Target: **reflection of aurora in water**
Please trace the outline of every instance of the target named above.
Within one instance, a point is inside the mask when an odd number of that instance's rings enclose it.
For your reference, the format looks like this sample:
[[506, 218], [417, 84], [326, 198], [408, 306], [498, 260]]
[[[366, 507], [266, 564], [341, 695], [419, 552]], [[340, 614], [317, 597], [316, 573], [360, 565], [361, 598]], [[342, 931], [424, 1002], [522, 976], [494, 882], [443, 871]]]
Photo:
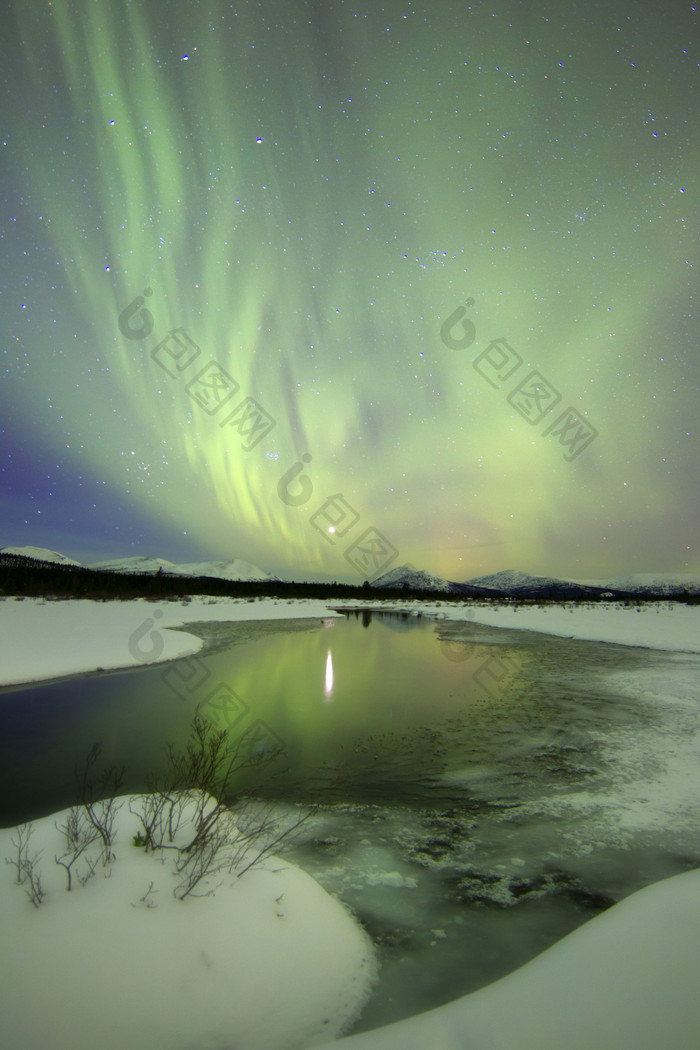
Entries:
[[[7, 423], [18, 494], [6, 516], [26, 543], [50, 516], [43, 542], [89, 553], [89, 535], [105, 536], [116, 555], [123, 535], [176, 560], [239, 555], [288, 575], [321, 572], [340, 579], [371, 575], [343, 554], [373, 527], [390, 543], [391, 565], [409, 561], [456, 580], [513, 564], [525, 570], [595, 576], [622, 569], [692, 569], [696, 456], [687, 427], [698, 393], [688, 297], [698, 167], [684, 53], [691, 15], [669, 19], [663, 36], [645, 11], [621, 18], [617, 4], [569, 6], [566, 23], [523, 15], [521, 24], [453, 2], [422, 8], [300, 4], [80, 2], [41, 6], [17, 1], [8, 17], [5, 208], [11, 208], [3, 267], [5, 347], [10, 347]], [[471, 366], [475, 354], [503, 337], [523, 360], [517, 381], [536, 370], [567, 404], [587, 413], [600, 434], [586, 452], [568, 464], [559, 445]], [[475, 348], [447, 349], [440, 328], [469, 299]], [[238, 426], [257, 406], [273, 424], [256, 444]], [[643, 64], [623, 59], [627, 31], [646, 55]], [[191, 383], [212, 362], [208, 386]]]
[[[143, 790], [163, 764], [163, 740], [184, 746], [196, 712], [227, 734], [237, 756], [236, 790], [254, 790], [274, 798], [381, 798], [385, 794], [412, 798], [416, 791], [429, 790], [429, 779], [447, 770], [447, 750], [462, 755], [462, 740], [454, 737], [455, 727], [463, 724], [465, 741], [475, 727], [505, 719], [512, 709], [522, 718], [522, 674], [527, 658], [519, 645], [504, 647], [492, 642], [495, 632], [482, 629], [476, 642], [463, 638], [460, 660], [448, 659], [429, 619], [375, 616], [368, 631], [360, 620], [280, 621], [234, 625], [189, 624], [187, 630], [208, 640], [202, 653], [132, 673], [73, 679], [38, 689], [36, 700], [39, 710], [30, 734], [20, 712], [20, 703], [33, 703], [34, 687], [6, 697], [3, 738], [11, 743], [3, 751], [4, 779], [23, 783], [21, 798], [8, 798], [8, 807], [43, 805], [57, 809], [72, 803], [74, 762], [97, 740], [103, 740], [111, 761], [127, 766], [127, 790]], [[133, 655], [159, 651], [158, 607], [133, 636]]]

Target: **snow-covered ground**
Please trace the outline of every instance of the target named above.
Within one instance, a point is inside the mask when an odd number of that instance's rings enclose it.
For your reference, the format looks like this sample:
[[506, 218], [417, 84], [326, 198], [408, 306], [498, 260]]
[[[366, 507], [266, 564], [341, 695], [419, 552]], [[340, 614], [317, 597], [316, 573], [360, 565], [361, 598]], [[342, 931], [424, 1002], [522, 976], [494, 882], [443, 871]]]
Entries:
[[[371, 989], [374, 967], [372, 943], [347, 910], [299, 868], [271, 856], [238, 878], [225, 869], [199, 883], [193, 894], [180, 900], [173, 892], [179, 884], [172, 851], [148, 852], [134, 846], [133, 839], [141, 827], [124, 796], [115, 821], [114, 851], [116, 859], [105, 865], [96, 842], [72, 864], [72, 889], [68, 892], [67, 872], [53, 858], [69, 859], [66, 837], [57, 826], [65, 825], [69, 810], [34, 822], [26, 850], [45, 895], [37, 907], [28, 899], [28, 882], [17, 883], [18, 829], [0, 830], [0, 857], [11, 862], [0, 867], [0, 911], [2, 927], [2, 960], [0, 964], [0, 1045], [11, 1050], [200, 1050], [288, 1050], [339, 1035], [359, 1013]], [[88, 856], [96, 863], [94, 876], [89, 877]]]
[[[34, 909], [6, 865], [1, 897], [4, 958], [0, 1039], [3, 1045], [65, 1050], [94, 1045], [164, 1048], [294, 1050], [332, 1040], [364, 998], [371, 969], [363, 935], [342, 908], [300, 871], [281, 861], [201, 900], [176, 901], [160, 862], [131, 847], [132, 826], [119, 831], [125, 844], [110, 879], [96, 878], [68, 893], [59, 885], [65, 872], [53, 862], [59, 846], [53, 817], [37, 822], [32, 847], [43, 848], [42, 867], [50, 893], [38, 909]], [[591, 921], [510, 976], [439, 1009], [331, 1044], [342, 1050], [580, 1050], [697, 1050], [700, 1027], [697, 975], [700, 970], [700, 870], [648, 886]], [[1, 684], [7, 685], [106, 668], [128, 667], [190, 655], [203, 647], [200, 638], [168, 628], [196, 622], [333, 616], [324, 602], [194, 598], [187, 603], [8, 600], [0, 601]], [[419, 605], [437, 617], [689, 653], [700, 653], [700, 607], [666, 603], [627, 608], [615, 604], [524, 609], [437, 603]], [[158, 908], [149, 908], [142, 899], [157, 866]], [[13, 830], [0, 833], [1, 854], [11, 857]], [[392, 608], [413, 608], [412, 603], [388, 602]], [[287, 911], [277, 915], [280, 894]]]
[[619, 603], [596, 602], [588, 604], [558, 604], [541, 606], [496, 605], [489, 603], [462, 606], [452, 612], [446, 605], [441, 611], [450, 619], [473, 619], [478, 622], [497, 627], [531, 630], [552, 635], [672, 651], [700, 652], [700, 605], [687, 605], [670, 602], [656, 602], [628, 607]]

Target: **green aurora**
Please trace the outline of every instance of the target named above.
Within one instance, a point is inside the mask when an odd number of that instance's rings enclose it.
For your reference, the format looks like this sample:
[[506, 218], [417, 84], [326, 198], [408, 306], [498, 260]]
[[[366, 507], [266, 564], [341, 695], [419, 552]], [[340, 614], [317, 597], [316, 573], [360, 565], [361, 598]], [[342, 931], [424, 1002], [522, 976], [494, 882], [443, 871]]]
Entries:
[[[697, 410], [700, 373], [697, 326], [699, 35], [695, 7], [681, 3], [659, 24], [651, 7], [615, 2], [350, 4], [342, 0], [261, 3], [16, 0], [5, 13], [2, 235], [3, 464], [9, 481], [2, 494], [3, 543], [52, 546], [74, 556], [154, 554], [178, 560], [241, 557], [287, 577], [367, 578], [406, 562], [457, 581], [503, 568], [584, 577], [634, 571], [699, 571]], [[554, 424], [568, 410], [587, 439], [566, 445]], [[496, 365], [510, 353], [517, 366], [506, 379]], [[454, 315], [453, 344], [447, 346], [443, 324]]]

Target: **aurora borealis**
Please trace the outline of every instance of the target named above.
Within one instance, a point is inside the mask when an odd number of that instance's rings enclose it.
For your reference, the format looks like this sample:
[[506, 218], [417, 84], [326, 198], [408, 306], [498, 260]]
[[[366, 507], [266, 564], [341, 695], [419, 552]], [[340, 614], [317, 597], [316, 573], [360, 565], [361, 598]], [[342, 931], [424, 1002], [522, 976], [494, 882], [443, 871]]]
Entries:
[[[97, 0], [18, 1], [2, 5], [1, 265], [0, 545], [47, 546], [79, 559], [151, 553], [177, 562], [240, 557], [288, 578], [358, 579], [407, 562], [456, 581], [511, 567], [534, 573], [594, 577], [626, 572], [700, 572], [697, 417], [700, 371], [697, 307], [700, 169], [700, 29], [695, 5], [603, 2], [386, 3]], [[376, 554], [376, 572], [347, 553]]]

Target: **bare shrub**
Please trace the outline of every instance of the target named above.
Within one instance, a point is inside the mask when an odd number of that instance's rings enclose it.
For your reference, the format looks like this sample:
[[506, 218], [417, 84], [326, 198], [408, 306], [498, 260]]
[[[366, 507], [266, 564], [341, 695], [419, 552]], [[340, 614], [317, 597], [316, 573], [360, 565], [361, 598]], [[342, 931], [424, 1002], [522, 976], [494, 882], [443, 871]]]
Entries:
[[94, 744], [81, 768], [76, 766], [75, 773], [81, 804], [90, 823], [101, 839], [103, 863], [107, 864], [115, 858], [112, 849], [114, 819], [122, 804], [115, 801], [124, 780], [125, 767], [112, 765], [96, 773], [95, 766], [101, 752], [100, 744]]
[[25, 891], [32, 904], [38, 908], [46, 894], [41, 884], [41, 880], [37, 866], [42, 850], [33, 855], [29, 855], [29, 844], [33, 829], [31, 823], [26, 823], [17, 827], [11, 842], [17, 851], [15, 856], [11, 858], [6, 858], [6, 862], [14, 866], [17, 874], [17, 883], [25, 886]]
[[173, 845], [176, 834], [182, 821], [183, 811], [187, 798], [185, 793], [180, 791], [166, 790], [162, 788], [156, 788], [150, 793], [132, 798], [129, 803], [129, 811], [140, 820], [143, 830], [143, 842], [138, 844], [144, 846], [147, 852]]
[[200, 714], [195, 714], [189, 739], [184, 749], [179, 751], [171, 744], [166, 745], [168, 797], [169, 805], [174, 799], [186, 800], [192, 831], [187, 843], [177, 846], [176, 870], [180, 880], [174, 891], [176, 897], [183, 899], [201, 888], [203, 878], [225, 871], [238, 877], [259, 863], [279, 846], [309, 815], [302, 817], [293, 827], [280, 832], [268, 806], [261, 818], [257, 811], [241, 804], [232, 812], [232, 780], [235, 773], [248, 766], [260, 764], [260, 760], [238, 741], [231, 745], [227, 731], [219, 729]]
[[11, 840], [11, 844], [16, 848], [16, 856], [9, 858], [5, 858], [6, 863], [13, 865], [16, 869], [16, 883], [21, 884], [25, 879], [25, 865], [27, 860], [29, 841], [31, 837], [33, 829], [31, 823], [25, 823], [16, 827], [15, 834]]
[[[215, 819], [204, 829], [200, 829], [191, 842], [179, 850], [175, 867], [180, 880], [174, 891], [175, 896], [181, 900], [190, 895], [205, 877], [217, 874], [226, 868], [226, 855], [227, 849], [236, 830], [231, 813], [220, 809], [214, 800], [209, 800], [215, 803], [211, 808], [212, 817], [216, 813]], [[211, 888], [201, 895], [208, 895], [214, 892]]]
[[[67, 874], [67, 890], [72, 891], [72, 869], [77, 860], [82, 856], [91, 844], [100, 838], [100, 834], [88, 818], [85, 807], [74, 806], [70, 810], [64, 824], [60, 825], [56, 822], [56, 828], [65, 835], [67, 849], [61, 856], [55, 855], [54, 859], [56, 864], [63, 867]], [[94, 874], [96, 863], [86, 857], [88, 872], [79, 879], [83, 885]]]
[[38, 909], [45, 895], [44, 891], [41, 884], [41, 879], [35, 867], [39, 854], [33, 858], [29, 858], [25, 863], [24, 869], [25, 873], [25, 880], [29, 885], [24, 888], [32, 904]]
[[266, 857], [279, 851], [282, 846], [288, 843], [300, 829], [317, 811], [317, 807], [312, 807], [298, 817], [287, 828], [282, 828], [271, 804], [266, 806], [262, 810], [250, 800], [243, 800], [234, 810], [233, 814], [237, 830], [237, 834], [232, 846], [229, 857], [229, 872], [238, 878], [263, 861]]

